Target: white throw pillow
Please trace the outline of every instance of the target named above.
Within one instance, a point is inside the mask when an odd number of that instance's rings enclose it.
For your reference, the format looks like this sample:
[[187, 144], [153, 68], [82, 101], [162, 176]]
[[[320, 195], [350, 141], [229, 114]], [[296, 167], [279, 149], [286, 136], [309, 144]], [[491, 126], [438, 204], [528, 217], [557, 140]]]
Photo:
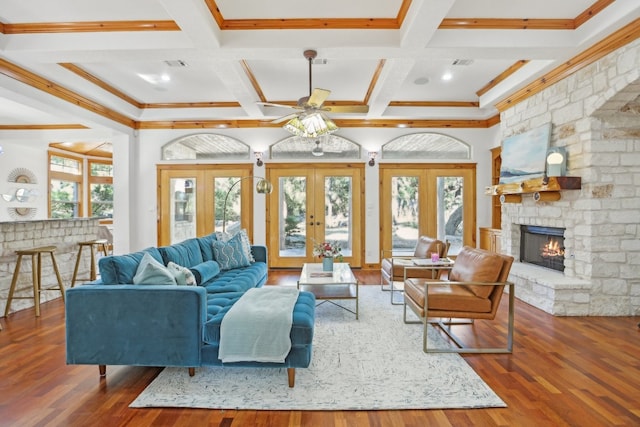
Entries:
[[133, 279], [133, 284], [156, 285], [176, 285], [176, 281], [172, 273], [161, 263], [152, 257], [149, 253], [145, 253], [139, 264]]
[[233, 237], [237, 234], [240, 234], [240, 238], [242, 243], [242, 247], [245, 255], [249, 262], [256, 262], [251, 252], [251, 246], [246, 229], [241, 229], [236, 233], [232, 234], [224, 232], [215, 232], [218, 241], [227, 242]]
[[170, 261], [167, 266], [167, 269], [171, 272], [174, 277], [176, 281], [177, 285], [186, 286], [196, 286], [196, 280], [194, 274], [187, 268]]

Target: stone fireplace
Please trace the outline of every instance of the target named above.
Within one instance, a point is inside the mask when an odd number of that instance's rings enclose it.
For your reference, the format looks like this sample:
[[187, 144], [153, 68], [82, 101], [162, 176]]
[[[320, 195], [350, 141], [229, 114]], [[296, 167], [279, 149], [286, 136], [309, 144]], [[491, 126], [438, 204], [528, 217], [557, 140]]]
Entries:
[[[640, 315], [640, 194], [637, 190], [640, 186], [640, 39], [629, 44], [502, 112], [501, 125], [503, 138], [529, 130], [550, 122], [552, 126], [551, 146], [565, 148], [568, 154], [567, 175], [582, 177], [582, 188], [575, 190], [562, 190], [560, 201], [536, 201], [531, 194], [523, 194], [521, 202], [502, 204], [502, 251], [516, 258], [509, 277], [515, 284], [517, 298], [554, 315], [584, 316], [593, 315]], [[518, 262], [523, 255], [523, 226], [564, 228], [563, 269], [551, 269], [534, 263]]]

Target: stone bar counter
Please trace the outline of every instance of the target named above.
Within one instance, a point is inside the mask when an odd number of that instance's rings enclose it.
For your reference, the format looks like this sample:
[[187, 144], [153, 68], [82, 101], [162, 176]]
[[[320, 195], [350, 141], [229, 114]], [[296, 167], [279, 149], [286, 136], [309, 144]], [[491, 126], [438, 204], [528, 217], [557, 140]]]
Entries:
[[[9, 290], [17, 259], [14, 251], [46, 246], [56, 246], [55, 256], [65, 289], [70, 286], [77, 255], [79, 242], [98, 238], [99, 230], [99, 218], [76, 218], [74, 219], [55, 219], [35, 220], [19, 222], [0, 222], [0, 302], [0, 317], [4, 314]], [[20, 272], [19, 279], [11, 306], [11, 313], [34, 306], [32, 280], [31, 257], [23, 257]], [[55, 287], [57, 282], [49, 256], [42, 256], [42, 288]], [[78, 273], [78, 278], [85, 278], [89, 277], [90, 257], [85, 249]], [[41, 303], [60, 297], [60, 291], [54, 290], [41, 292]], [[29, 299], [14, 299], [21, 296], [30, 297]], [[46, 313], [46, 305], [40, 310]]]

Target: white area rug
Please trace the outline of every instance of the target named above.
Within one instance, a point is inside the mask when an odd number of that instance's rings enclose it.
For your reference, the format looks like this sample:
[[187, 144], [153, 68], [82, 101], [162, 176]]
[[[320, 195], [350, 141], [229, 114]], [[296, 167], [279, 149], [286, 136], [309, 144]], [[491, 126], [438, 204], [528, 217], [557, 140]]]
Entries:
[[[165, 368], [130, 406], [135, 407], [178, 407], [265, 410], [359, 410], [506, 407], [504, 403], [458, 354], [425, 354], [422, 350], [421, 325], [405, 325], [402, 320], [402, 306], [391, 306], [388, 292], [381, 291], [379, 286], [360, 286], [360, 319], [356, 321], [354, 315], [328, 302], [317, 307], [312, 364], [308, 369], [296, 368], [295, 388], [288, 388], [286, 369], [211, 367], [197, 368], [194, 378], [189, 376], [186, 368]], [[442, 339], [435, 330], [431, 330], [430, 340]], [[346, 306], [353, 308], [353, 301], [341, 301]]]

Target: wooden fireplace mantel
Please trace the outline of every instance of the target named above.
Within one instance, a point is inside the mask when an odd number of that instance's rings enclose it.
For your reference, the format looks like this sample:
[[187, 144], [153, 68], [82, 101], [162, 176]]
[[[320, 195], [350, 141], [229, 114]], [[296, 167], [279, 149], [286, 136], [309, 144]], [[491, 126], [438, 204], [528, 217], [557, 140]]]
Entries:
[[535, 201], [551, 201], [560, 199], [560, 190], [573, 190], [581, 188], [581, 177], [561, 176], [557, 177], [538, 178], [516, 183], [501, 184], [485, 187], [485, 194], [492, 196], [501, 196], [502, 203], [518, 203], [521, 199], [518, 195], [527, 194], [534, 194]]

